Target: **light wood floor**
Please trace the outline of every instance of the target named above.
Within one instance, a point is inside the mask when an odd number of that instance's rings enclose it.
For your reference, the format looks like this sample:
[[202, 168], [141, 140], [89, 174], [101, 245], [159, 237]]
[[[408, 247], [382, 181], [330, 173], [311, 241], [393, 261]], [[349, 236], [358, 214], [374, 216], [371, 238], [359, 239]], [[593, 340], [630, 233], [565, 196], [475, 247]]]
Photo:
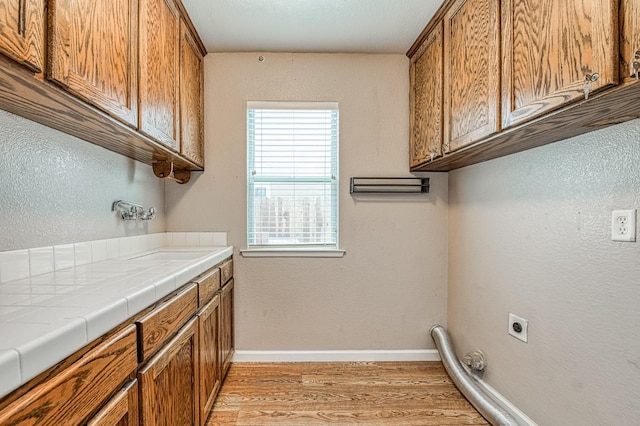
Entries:
[[369, 363], [358, 362], [354, 363], [248, 363], [232, 364], [206, 426], [221, 425], [286, 425], [343, 424], [408, 425], [484, 425], [488, 424], [457, 390], [439, 362], [403, 362]]

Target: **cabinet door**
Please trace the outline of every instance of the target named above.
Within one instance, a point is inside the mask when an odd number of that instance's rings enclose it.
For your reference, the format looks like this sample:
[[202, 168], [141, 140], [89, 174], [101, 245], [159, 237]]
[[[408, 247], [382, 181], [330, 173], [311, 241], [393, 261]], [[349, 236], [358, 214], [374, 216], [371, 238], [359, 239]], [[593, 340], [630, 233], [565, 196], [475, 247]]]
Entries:
[[526, 121], [572, 102], [585, 99], [584, 86], [588, 75], [599, 74], [598, 80], [591, 83], [590, 92], [618, 83], [617, 48], [618, 37], [616, 0], [570, 1], [544, 0], [507, 0], [502, 2], [503, 50], [503, 101], [502, 123], [505, 128]]
[[0, 5], [0, 53], [4, 54], [12, 59], [25, 65], [36, 72], [42, 72], [44, 63], [45, 23], [44, 17], [45, 11], [45, 0], [1, 0]]
[[411, 59], [410, 76], [411, 81], [410, 102], [411, 111], [410, 116], [410, 166], [413, 167], [438, 157], [442, 156], [442, 149], [443, 127], [442, 123], [443, 113], [443, 24], [439, 23], [430, 33], [415, 54]]
[[112, 398], [87, 424], [87, 426], [138, 426], [138, 387], [137, 380], [134, 380]]
[[234, 314], [233, 310], [234, 306], [234, 281], [232, 278], [223, 288], [221, 292], [221, 337], [220, 349], [221, 371], [221, 378], [224, 378], [229, 368], [234, 349]]
[[499, 115], [500, 64], [499, 16], [500, 0], [458, 0], [451, 7], [444, 17], [445, 47], [444, 78], [445, 84], [444, 93], [445, 101], [444, 152], [453, 151], [500, 131]]
[[140, 420], [142, 425], [198, 425], [198, 388], [199, 384], [197, 347], [198, 341], [197, 318], [193, 318], [156, 356], [151, 359], [148, 365], [138, 372], [138, 380], [140, 384]]
[[138, 0], [96, 0], [90, 1], [68, 0], [51, 0], [49, 8], [49, 71], [48, 78], [62, 86], [71, 93], [130, 125], [137, 127], [138, 91], [137, 83], [138, 55], [137, 50]]
[[198, 46], [186, 25], [181, 20], [180, 57], [180, 121], [181, 153], [188, 159], [200, 166], [204, 166], [203, 102], [203, 56]]
[[[620, 78], [621, 82], [636, 82], [640, 76], [640, 3], [636, 0], [621, 0], [619, 14], [620, 36], [620, 57], [621, 61], [620, 68]], [[636, 76], [635, 70], [638, 70], [638, 75]], [[636, 64], [634, 68], [634, 61]]]
[[220, 296], [216, 295], [201, 311], [198, 315], [199, 335], [199, 360], [200, 382], [200, 424], [204, 425], [212, 408], [221, 385], [220, 368], [218, 356], [219, 356], [220, 308]]
[[179, 56], [179, 13], [172, 0], [146, 0], [140, 2], [140, 31], [139, 35], [140, 73], [139, 85], [140, 89], [140, 130], [152, 138], [179, 152], [178, 104]]

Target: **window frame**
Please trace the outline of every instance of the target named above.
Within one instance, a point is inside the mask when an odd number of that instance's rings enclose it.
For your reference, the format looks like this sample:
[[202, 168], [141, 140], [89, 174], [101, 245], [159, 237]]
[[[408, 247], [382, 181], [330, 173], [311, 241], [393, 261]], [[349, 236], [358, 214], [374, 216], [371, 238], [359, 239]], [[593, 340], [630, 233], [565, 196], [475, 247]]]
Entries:
[[[247, 199], [246, 248], [239, 251], [245, 257], [344, 257], [345, 251], [340, 249], [339, 214], [339, 144], [340, 130], [339, 107], [338, 102], [258, 101], [247, 101], [245, 110], [246, 114], [247, 179], [246, 192]], [[309, 244], [264, 245], [250, 244], [252, 212], [252, 202], [255, 198], [255, 187], [252, 183], [251, 173], [255, 164], [255, 158], [251, 153], [249, 110], [335, 110], [337, 114], [337, 133], [335, 139], [335, 146], [333, 146], [332, 158], [335, 158], [335, 165], [332, 159], [332, 175], [335, 192], [335, 215], [335, 245]], [[290, 181], [313, 181], [326, 182], [326, 178], [296, 178], [292, 176]], [[254, 194], [249, 194], [252, 186]]]

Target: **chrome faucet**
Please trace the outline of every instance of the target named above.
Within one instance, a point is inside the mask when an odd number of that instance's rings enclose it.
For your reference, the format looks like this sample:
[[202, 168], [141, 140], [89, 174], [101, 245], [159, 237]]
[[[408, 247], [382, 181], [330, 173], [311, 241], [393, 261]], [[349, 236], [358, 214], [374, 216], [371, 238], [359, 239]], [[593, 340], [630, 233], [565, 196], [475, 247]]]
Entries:
[[156, 218], [156, 211], [155, 207], [150, 207], [146, 213], [143, 206], [139, 204], [123, 200], [118, 200], [113, 203], [112, 207], [112, 211], [120, 211], [121, 218], [124, 220], [135, 220], [139, 219], [144, 220], [150, 220]]

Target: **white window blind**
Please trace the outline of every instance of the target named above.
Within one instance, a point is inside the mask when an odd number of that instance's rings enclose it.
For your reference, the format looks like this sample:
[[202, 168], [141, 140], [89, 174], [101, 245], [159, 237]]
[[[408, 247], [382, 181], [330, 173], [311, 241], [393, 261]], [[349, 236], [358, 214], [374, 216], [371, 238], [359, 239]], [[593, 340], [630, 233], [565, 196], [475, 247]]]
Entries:
[[248, 177], [248, 248], [338, 248], [338, 103], [247, 102]]

